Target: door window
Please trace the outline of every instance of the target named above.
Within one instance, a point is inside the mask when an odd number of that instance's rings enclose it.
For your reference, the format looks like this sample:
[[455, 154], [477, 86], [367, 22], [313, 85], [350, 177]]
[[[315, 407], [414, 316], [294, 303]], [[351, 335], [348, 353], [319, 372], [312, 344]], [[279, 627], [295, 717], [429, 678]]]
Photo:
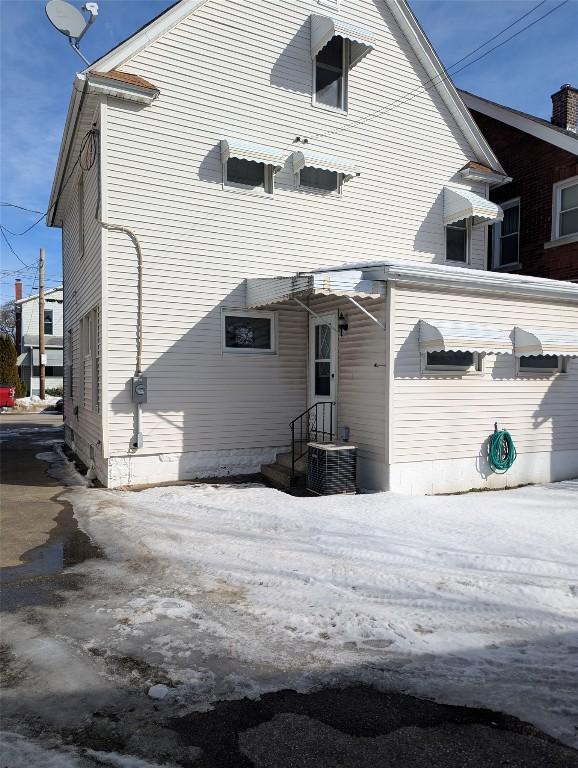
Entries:
[[331, 326], [327, 324], [315, 324], [315, 357], [314, 364], [315, 368], [314, 385], [314, 396], [329, 397], [331, 393]]

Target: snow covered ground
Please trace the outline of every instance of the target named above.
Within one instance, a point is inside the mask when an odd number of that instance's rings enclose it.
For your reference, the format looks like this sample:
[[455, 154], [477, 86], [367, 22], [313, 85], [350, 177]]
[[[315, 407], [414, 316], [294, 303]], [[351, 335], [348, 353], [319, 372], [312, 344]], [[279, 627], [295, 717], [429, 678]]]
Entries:
[[[66, 492], [82, 528], [104, 549], [107, 559], [84, 562], [76, 571], [86, 576], [81, 590], [67, 595], [66, 609], [41, 608], [32, 624], [20, 614], [8, 615], [3, 632], [28, 672], [9, 693], [15, 708], [27, 707], [46, 718], [67, 723], [117, 699], [119, 688], [149, 690], [161, 707], [205, 709], [218, 699], [238, 698], [287, 687], [303, 691], [322, 684], [360, 681], [453, 703], [487, 707], [513, 714], [575, 746], [578, 708], [578, 480], [548, 486], [448, 497], [407, 497], [391, 494], [300, 499], [256, 485], [173, 486], [128, 493], [79, 487]], [[51, 704], [55, 692], [60, 693], [58, 712]]]

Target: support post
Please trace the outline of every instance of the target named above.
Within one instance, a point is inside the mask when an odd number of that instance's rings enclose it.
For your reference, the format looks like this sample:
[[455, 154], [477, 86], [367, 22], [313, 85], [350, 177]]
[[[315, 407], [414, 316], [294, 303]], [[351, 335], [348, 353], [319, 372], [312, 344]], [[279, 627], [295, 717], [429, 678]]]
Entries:
[[[46, 352], [45, 344], [44, 321], [45, 298], [44, 293], [45, 289], [44, 284], [45, 254], [43, 248], [40, 248], [39, 261], [39, 346], [39, 395], [41, 400], [45, 400], [45, 374]], [[31, 363], [33, 367], [33, 359]]]

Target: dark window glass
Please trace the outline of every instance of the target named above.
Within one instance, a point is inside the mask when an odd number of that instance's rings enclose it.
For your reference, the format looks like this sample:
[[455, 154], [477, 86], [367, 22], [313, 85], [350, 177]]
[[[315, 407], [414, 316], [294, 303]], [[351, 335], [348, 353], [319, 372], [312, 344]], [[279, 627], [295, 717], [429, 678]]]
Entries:
[[44, 333], [48, 335], [53, 335], [53, 310], [44, 310]]
[[315, 396], [330, 396], [330, 362], [315, 362]]
[[578, 184], [576, 184], [561, 190], [561, 202], [559, 235], [562, 236], [578, 233]]
[[300, 172], [299, 182], [300, 186], [326, 191], [336, 191], [338, 188], [338, 173], [336, 172], [310, 167], [304, 167]]
[[504, 209], [504, 217], [501, 224], [500, 235], [500, 248], [499, 261], [500, 265], [505, 265], [517, 263], [519, 259], [518, 253], [519, 223], [519, 206], [515, 205]]
[[[45, 376], [50, 377], [63, 377], [63, 366], [45, 366]], [[33, 371], [33, 376], [40, 376], [40, 366], [34, 366]]]
[[316, 55], [315, 72], [315, 80], [316, 102], [338, 108], [343, 108], [343, 84], [344, 79], [343, 64], [343, 48], [344, 42], [341, 37], [333, 37], [321, 51]]
[[452, 261], [465, 263], [467, 260], [467, 224], [465, 219], [446, 225], [446, 259]]
[[458, 351], [442, 351], [438, 352], [427, 352], [427, 366], [443, 366], [455, 368], [460, 368], [471, 367], [474, 362], [474, 355], [472, 352]]
[[242, 184], [253, 187], [264, 186], [265, 164], [237, 158], [230, 158], [227, 162], [226, 169], [227, 177], [227, 181], [234, 183]]
[[227, 348], [236, 349], [249, 349], [272, 350], [271, 325], [271, 318], [265, 318], [225, 315], [225, 344]]
[[554, 355], [539, 355], [535, 356], [526, 356], [520, 357], [519, 365], [521, 369], [525, 368], [551, 370], [557, 370], [559, 362], [558, 360], [558, 356]]
[[319, 324], [315, 326], [315, 358], [318, 359], [328, 360], [331, 356], [331, 326], [324, 324]]

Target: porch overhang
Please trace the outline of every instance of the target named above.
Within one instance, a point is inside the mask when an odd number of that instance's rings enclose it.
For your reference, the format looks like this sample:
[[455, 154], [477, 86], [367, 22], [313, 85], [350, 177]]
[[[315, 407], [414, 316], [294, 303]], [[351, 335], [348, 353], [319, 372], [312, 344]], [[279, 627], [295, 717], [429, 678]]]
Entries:
[[419, 343], [421, 352], [437, 352], [450, 351], [504, 354], [512, 353], [511, 331], [499, 329], [473, 323], [469, 323], [421, 319], [419, 329]]
[[444, 187], [444, 224], [447, 225], [468, 218], [473, 219], [474, 224], [489, 224], [503, 221], [503, 212], [500, 206], [469, 190]]
[[349, 68], [353, 67], [375, 48], [376, 36], [373, 31], [335, 16], [325, 16], [314, 14], [311, 17], [311, 56], [314, 60], [317, 55], [333, 37], [341, 37], [350, 42], [350, 57]]
[[258, 278], [249, 278], [246, 282], [246, 303], [248, 308], [255, 308], [296, 299], [301, 299], [315, 295], [334, 295], [352, 298], [377, 298], [384, 293], [384, 284], [363, 278], [362, 270], [341, 270], [310, 273], [299, 273], [290, 277]]
[[578, 331], [566, 329], [544, 328], [523, 328], [516, 326], [514, 330], [514, 352], [517, 357], [527, 356], [552, 355], [571, 357], [578, 357]]

